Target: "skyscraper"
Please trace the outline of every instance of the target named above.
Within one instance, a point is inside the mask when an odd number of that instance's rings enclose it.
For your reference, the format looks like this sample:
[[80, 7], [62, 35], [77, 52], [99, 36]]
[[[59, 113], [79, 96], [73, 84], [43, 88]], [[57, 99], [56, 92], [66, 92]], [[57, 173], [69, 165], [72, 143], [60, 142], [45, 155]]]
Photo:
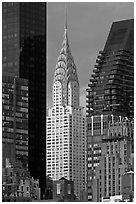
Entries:
[[129, 20], [114, 22], [111, 28], [104, 50], [99, 52], [98, 58], [96, 61], [95, 70], [94, 68], [93, 73], [90, 79], [90, 83], [88, 84], [87, 95], [87, 116], [105, 114], [103, 115], [111, 114], [120, 116], [124, 116], [129, 118], [133, 118], [134, 114], [134, 23], [133, 19]]
[[49, 108], [48, 112], [47, 121], [47, 133], [46, 137], [47, 153], [46, 160], [47, 164], [46, 173], [54, 180], [59, 180], [62, 176], [69, 180], [74, 180], [74, 188], [76, 196], [80, 199], [80, 191], [84, 191], [86, 187], [85, 178], [86, 180], [86, 125], [84, 112], [84, 108], [79, 106], [79, 85], [77, 72], [76, 68], [69, 44], [68, 39], [67, 26], [66, 22], [63, 44], [62, 42], [62, 48], [60, 52], [55, 70], [53, 85], [53, 106]]
[[93, 200], [93, 196], [92, 192], [94, 188], [93, 181], [96, 177], [97, 170], [102, 158], [101, 159], [102, 151], [102, 142], [104, 138], [108, 137], [108, 133], [109, 123], [115, 121], [120, 120], [121, 117], [125, 118], [133, 119], [134, 115], [134, 46], [133, 48], [134, 40], [134, 23], [133, 19], [129, 20], [114, 22], [112, 26], [105, 46], [103, 51], [99, 52], [98, 59], [96, 60], [96, 64], [90, 79], [90, 83], [88, 85], [86, 100], [87, 114], [87, 141], [88, 163], [88, 200], [91, 201]]
[[21, 78], [28, 79], [28, 86], [29, 96], [28, 100], [29, 104], [28, 109], [29, 114], [28, 123], [28, 156], [29, 158], [28, 163], [28, 167], [32, 177], [40, 179], [40, 185], [43, 194], [45, 189], [46, 171], [45, 173], [46, 165], [46, 149], [45, 126], [46, 126], [45, 119], [46, 112], [45, 95], [45, 73], [46, 67], [45, 63], [46, 47], [45, 43], [46, 33], [45, 29], [46, 17], [46, 4], [41, 2], [3, 2], [2, 7], [2, 25], [3, 23], [2, 36], [3, 43], [2, 62], [3, 72], [7, 75], [17, 76]]

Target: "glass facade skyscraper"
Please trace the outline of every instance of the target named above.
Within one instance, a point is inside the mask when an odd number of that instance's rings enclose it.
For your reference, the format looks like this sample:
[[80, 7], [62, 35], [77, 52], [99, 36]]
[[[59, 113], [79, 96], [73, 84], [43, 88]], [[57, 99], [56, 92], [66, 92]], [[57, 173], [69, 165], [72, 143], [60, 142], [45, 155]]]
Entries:
[[46, 68], [45, 59], [46, 51], [45, 46], [46, 31], [45, 27], [46, 19], [46, 3], [38, 2], [2, 2], [2, 38], [3, 42], [2, 49], [3, 49], [2, 56], [2, 66], [4, 74], [9, 75], [16, 76], [20, 78], [28, 79], [28, 86], [29, 96], [28, 100], [29, 104], [28, 109], [29, 114], [28, 121], [28, 168], [32, 177], [40, 179], [40, 186], [42, 189], [42, 195], [45, 189], [46, 171], [45, 173], [46, 165], [46, 151], [45, 122], [46, 108], [45, 99], [46, 95], [45, 84], [45, 72]]
[[94, 68], [93, 73], [90, 79], [90, 83], [88, 84], [87, 95], [87, 115], [89, 116], [94, 115], [105, 114], [103, 115], [112, 114], [120, 116], [125, 116], [129, 118], [133, 118], [134, 114], [134, 23], [133, 19], [131, 20], [121, 21], [113, 23], [112, 27], [105, 46], [104, 50], [100, 52], [96, 61], [95, 70]]

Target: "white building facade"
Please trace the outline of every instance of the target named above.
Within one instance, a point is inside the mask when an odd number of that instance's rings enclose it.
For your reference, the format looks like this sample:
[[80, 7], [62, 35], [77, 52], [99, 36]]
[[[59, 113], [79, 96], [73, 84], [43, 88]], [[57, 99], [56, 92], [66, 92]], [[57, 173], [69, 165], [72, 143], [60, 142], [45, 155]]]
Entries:
[[80, 192], [86, 190], [86, 123], [85, 112], [84, 108], [79, 106], [79, 85], [77, 73], [76, 68], [73, 57], [72, 57], [68, 41], [67, 30], [67, 25], [65, 28], [64, 38], [60, 55], [56, 66], [53, 84], [53, 106], [48, 109], [47, 123], [46, 128], [46, 146], [47, 150], [46, 163], [46, 175], [49, 175], [53, 180], [57, 180], [63, 177], [70, 180], [70, 179], [74, 181], [74, 185], [75, 195], [80, 199]]

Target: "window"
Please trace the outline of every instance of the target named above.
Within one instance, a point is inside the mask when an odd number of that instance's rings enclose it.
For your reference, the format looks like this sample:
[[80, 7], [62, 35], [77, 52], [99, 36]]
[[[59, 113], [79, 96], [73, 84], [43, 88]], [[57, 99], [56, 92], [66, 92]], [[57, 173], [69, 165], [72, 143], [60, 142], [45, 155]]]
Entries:
[[68, 194], [71, 194], [71, 184], [68, 184]]
[[113, 83], [113, 80], [110, 80], [107, 82], [112, 83]]
[[109, 94], [110, 92], [110, 90], [105, 90], [105, 94]]
[[60, 184], [57, 184], [57, 194], [60, 194]]

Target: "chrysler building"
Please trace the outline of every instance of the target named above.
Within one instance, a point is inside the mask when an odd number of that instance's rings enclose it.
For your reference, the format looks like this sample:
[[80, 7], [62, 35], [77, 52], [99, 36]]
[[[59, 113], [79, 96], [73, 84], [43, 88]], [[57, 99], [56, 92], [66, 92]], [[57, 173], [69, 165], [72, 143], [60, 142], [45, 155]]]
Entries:
[[63, 41], [61, 50], [56, 64], [54, 77], [53, 84], [53, 106], [48, 108], [47, 122], [46, 131], [46, 144], [47, 148], [46, 165], [46, 174], [52, 178], [53, 180], [57, 180], [63, 177], [69, 180], [74, 180], [74, 188], [75, 194], [79, 200], [80, 198], [80, 193], [86, 190], [86, 131], [85, 112], [84, 108], [79, 106], [79, 84], [77, 72], [76, 68], [69, 44], [68, 35], [67, 22], [66, 22]]

